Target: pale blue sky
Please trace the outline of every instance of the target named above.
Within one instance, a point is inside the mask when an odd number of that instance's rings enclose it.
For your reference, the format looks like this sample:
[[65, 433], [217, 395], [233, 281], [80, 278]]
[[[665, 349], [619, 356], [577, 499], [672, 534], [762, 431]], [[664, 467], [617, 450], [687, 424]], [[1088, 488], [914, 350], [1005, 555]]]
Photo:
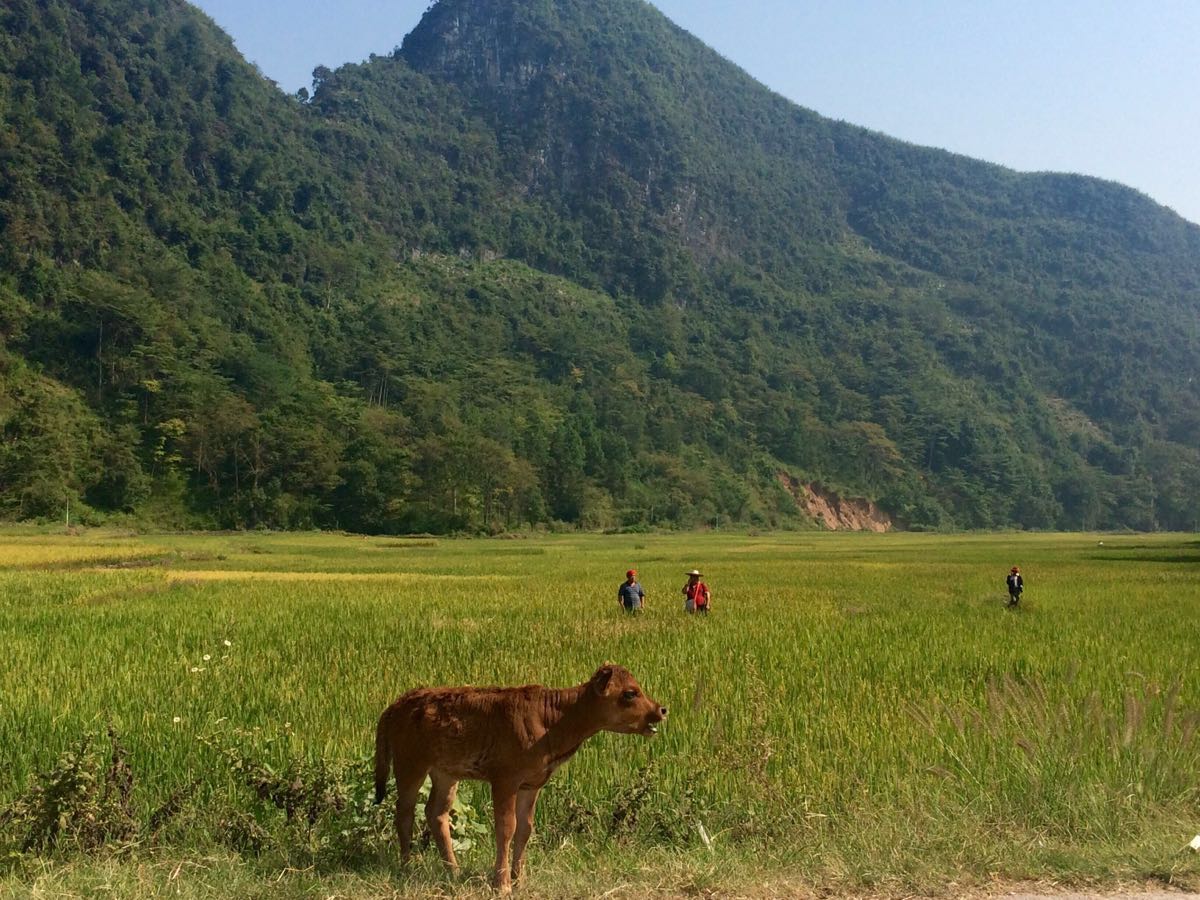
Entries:
[[[1193, 221], [1200, 220], [1200, 0], [772, 0], [656, 0], [662, 12], [778, 92], [813, 110], [920, 144], [941, 147], [1023, 170], [1071, 171], [1112, 179], [1134, 186]], [[196, 3], [232, 35], [243, 54], [289, 92], [308, 84], [313, 67], [361, 61], [371, 53], [388, 54], [418, 22], [429, 0], [338, 0], [318, 5], [285, 0], [200, 0]]]

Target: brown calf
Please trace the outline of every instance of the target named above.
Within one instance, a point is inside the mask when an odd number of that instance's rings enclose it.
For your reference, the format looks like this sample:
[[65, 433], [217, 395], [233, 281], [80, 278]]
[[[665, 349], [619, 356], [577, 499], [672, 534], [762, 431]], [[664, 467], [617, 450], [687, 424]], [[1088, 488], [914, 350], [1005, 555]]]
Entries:
[[[458, 868], [451, 842], [449, 815], [460, 778], [490, 782], [494, 809], [497, 853], [493, 884], [504, 893], [521, 878], [526, 844], [533, 829], [534, 809], [539, 791], [558, 767], [575, 753], [584, 741], [601, 731], [653, 735], [669, 711], [644, 694], [632, 675], [621, 666], [604, 665], [584, 684], [560, 690], [535, 685], [510, 688], [438, 688], [409, 690], [383, 712], [377, 728], [375, 764], [376, 803], [386, 795], [389, 770], [395, 774], [398, 792], [395, 820], [403, 860], [410, 856], [415, 803], [427, 774], [433, 783], [425, 811], [429, 827], [445, 863], [454, 871]], [[509, 844], [516, 837], [510, 870]]]

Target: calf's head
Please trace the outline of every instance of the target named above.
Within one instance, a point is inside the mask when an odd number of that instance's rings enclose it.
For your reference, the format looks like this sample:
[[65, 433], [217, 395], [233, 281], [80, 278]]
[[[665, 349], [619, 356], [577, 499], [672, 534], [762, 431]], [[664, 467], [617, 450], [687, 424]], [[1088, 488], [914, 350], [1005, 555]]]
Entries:
[[588, 683], [587, 689], [593, 695], [594, 707], [602, 730], [621, 733], [651, 735], [656, 734], [658, 725], [668, 716], [668, 710], [646, 695], [629, 671], [617, 665], [604, 665], [594, 674]]

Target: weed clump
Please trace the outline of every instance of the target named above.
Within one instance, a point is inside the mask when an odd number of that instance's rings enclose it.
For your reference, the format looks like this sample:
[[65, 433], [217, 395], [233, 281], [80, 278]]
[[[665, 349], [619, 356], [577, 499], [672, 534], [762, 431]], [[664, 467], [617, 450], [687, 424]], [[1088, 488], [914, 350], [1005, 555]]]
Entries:
[[45, 771], [34, 777], [26, 791], [0, 812], [0, 847], [10, 855], [80, 852], [89, 853], [104, 848], [110, 850], [133, 846], [153, 839], [182, 809], [184, 801], [195, 790], [194, 785], [178, 790], [144, 819], [139, 816], [134, 800], [135, 780], [128, 753], [114, 727], [109, 726], [102, 739], [90, 734], [77, 741]]

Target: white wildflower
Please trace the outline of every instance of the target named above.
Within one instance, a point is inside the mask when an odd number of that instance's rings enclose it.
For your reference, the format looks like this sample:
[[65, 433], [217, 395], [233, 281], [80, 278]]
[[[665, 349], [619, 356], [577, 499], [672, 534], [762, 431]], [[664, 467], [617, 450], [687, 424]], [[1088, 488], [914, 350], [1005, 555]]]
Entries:
[[182, 722], [182, 718], [179, 716], [174, 716], [172, 720], [173, 724], [179, 724]]

